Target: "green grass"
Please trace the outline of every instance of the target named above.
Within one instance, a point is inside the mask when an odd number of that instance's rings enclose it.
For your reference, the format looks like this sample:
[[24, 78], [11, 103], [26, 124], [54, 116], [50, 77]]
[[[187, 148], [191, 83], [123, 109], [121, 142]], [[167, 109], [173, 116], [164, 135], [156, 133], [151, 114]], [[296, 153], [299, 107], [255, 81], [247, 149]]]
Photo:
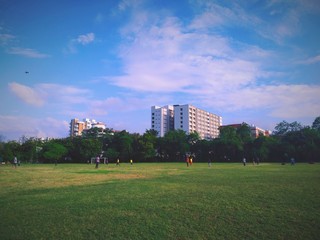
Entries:
[[23, 165], [14, 170], [11, 166], [0, 166], [0, 239], [320, 239], [320, 165], [296, 164], [295, 166], [265, 163], [258, 166], [248, 165], [244, 167], [240, 164], [215, 164], [210, 168], [205, 163], [197, 163], [188, 168], [183, 163], [135, 164], [136, 165], [123, 164], [119, 167], [101, 165], [99, 169], [94, 169], [94, 165], [69, 164], [51, 165]]

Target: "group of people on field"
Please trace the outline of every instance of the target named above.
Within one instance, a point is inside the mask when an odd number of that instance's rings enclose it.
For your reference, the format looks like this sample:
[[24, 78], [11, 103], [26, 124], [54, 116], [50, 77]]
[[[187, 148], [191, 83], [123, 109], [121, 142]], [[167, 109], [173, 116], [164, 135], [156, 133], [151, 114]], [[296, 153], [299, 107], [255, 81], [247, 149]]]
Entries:
[[[100, 156], [98, 155], [95, 159], [95, 168], [99, 168], [99, 165], [102, 157], [100, 154]], [[120, 166], [120, 160], [118, 157], [116, 161], [116, 166]], [[108, 159], [107, 157], [104, 163], [108, 165], [109, 163]], [[133, 161], [134, 160], [130, 159], [130, 165], [133, 165]]]

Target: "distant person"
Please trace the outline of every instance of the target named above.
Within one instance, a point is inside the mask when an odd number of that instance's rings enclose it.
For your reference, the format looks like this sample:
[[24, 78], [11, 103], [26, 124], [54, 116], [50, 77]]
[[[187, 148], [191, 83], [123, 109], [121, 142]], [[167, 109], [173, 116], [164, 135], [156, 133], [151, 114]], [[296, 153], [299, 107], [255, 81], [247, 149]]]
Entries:
[[295, 165], [295, 159], [292, 157], [290, 161], [291, 163], [291, 165]]
[[193, 163], [193, 159], [192, 156], [190, 156], [189, 161], [190, 167]]
[[116, 162], [116, 165], [119, 166], [120, 164], [120, 162], [119, 157]]
[[15, 156], [13, 160], [13, 167], [16, 168], [18, 163], [17, 157]]
[[246, 166], [246, 158], [244, 156], [242, 163], [243, 161], [243, 165]]
[[189, 157], [190, 156], [186, 155], [186, 161], [185, 159], [187, 166], [188, 168], [189, 166]]
[[133, 165], [133, 161], [134, 160], [130, 159], [130, 164]]
[[95, 168], [97, 169], [99, 166], [100, 161], [100, 157], [98, 155], [96, 158], [96, 164]]

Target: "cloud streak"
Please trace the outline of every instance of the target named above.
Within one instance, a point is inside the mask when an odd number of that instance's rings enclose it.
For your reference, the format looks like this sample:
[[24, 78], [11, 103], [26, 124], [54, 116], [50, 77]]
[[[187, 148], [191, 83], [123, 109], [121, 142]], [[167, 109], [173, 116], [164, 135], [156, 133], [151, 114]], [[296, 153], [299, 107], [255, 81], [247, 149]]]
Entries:
[[15, 35], [7, 34], [0, 34], [0, 46], [4, 46], [8, 44], [17, 37], [13, 36]]
[[70, 53], [77, 53], [77, 47], [78, 45], [82, 45], [84, 46], [93, 43], [95, 40], [95, 34], [91, 32], [86, 34], [80, 35], [76, 38], [70, 40], [68, 45], [67, 52]]
[[38, 52], [37, 50], [28, 48], [12, 47], [7, 51], [9, 54], [18, 55], [30, 58], [37, 58], [41, 59], [42, 58], [46, 58], [50, 57], [50, 55]]
[[44, 105], [45, 101], [43, 97], [43, 92], [40, 91], [24, 85], [14, 82], [10, 83], [9, 84], [9, 89], [19, 98], [24, 102], [28, 104], [33, 106], [40, 107]]
[[31, 87], [21, 84], [14, 82], [8, 84], [10, 90], [20, 99], [27, 104], [32, 106], [41, 107], [48, 103], [57, 105], [61, 104], [65, 105], [76, 104], [86, 103], [87, 99], [91, 97], [91, 93], [88, 89], [83, 89], [72, 86], [63, 85], [57, 84], [49, 84], [45, 83], [34, 85], [36, 86]]
[[83, 35], [79, 35], [77, 39], [75, 40], [79, 43], [83, 45], [86, 45], [94, 41], [95, 40], [95, 36], [94, 33], [90, 33]]

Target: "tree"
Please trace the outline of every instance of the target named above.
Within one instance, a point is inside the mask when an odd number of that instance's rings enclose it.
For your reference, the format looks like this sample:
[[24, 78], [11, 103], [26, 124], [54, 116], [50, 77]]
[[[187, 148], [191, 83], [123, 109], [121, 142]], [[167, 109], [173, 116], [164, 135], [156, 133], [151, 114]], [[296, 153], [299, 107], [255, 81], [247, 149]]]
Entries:
[[257, 161], [259, 158], [259, 161], [268, 160], [269, 154], [269, 150], [268, 143], [270, 139], [270, 137], [262, 136], [260, 136], [254, 140], [253, 143], [253, 156], [255, 161]]
[[19, 161], [20, 158], [21, 156], [20, 146], [21, 147], [19, 143], [15, 141], [10, 141], [6, 143], [2, 146], [2, 153], [3, 157], [2, 161], [9, 162], [11, 162], [13, 160], [14, 156], [17, 156]]
[[236, 133], [240, 139], [243, 151], [243, 156], [248, 158], [252, 158], [253, 156], [252, 148], [253, 140], [251, 133], [251, 130], [249, 125], [243, 122], [239, 128], [237, 128]]
[[68, 150], [63, 145], [52, 141], [45, 144], [44, 149], [43, 157], [47, 160], [51, 162], [56, 162], [60, 160], [66, 154]]
[[164, 151], [164, 155], [167, 159], [165, 160], [172, 161], [179, 161], [183, 160], [183, 156], [190, 150], [188, 142], [187, 135], [183, 130], [179, 129], [167, 132], [163, 138], [163, 142], [161, 143], [165, 144], [162, 146]]
[[97, 138], [83, 138], [85, 139], [81, 139], [80, 145], [80, 149], [78, 149], [80, 154], [81, 159], [85, 161], [89, 161], [91, 158], [101, 154], [102, 146], [102, 142]]
[[250, 142], [252, 139], [251, 134], [251, 130], [249, 125], [245, 123], [242, 123], [240, 127], [236, 129], [236, 133], [239, 137], [240, 139], [243, 143]]
[[187, 136], [187, 142], [189, 146], [191, 154], [195, 154], [197, 151], [197, 144], [199, 140], [200, 142], [200, 137], [198, 133], [199, 132], [193, 132], [188, 135]]
[[314, 122], [312, 124], [312, 129], [314, 129], [320, 132], [320, 116], [316, 117], [318, 118], [315, 118]]
[[240, 138], [235, 128], [229, 126], [224, 128], [220, 129], [220, 134], [219, 138], [220, 142], [219, 146], [222, 148], [223, 154], [225, 159], [230, 159], [234, 161], [240, 160], [238, 159], [241, 158], [240, 153], [243, 149], [243, 146]]
[[149, 160], [153, 161], [156, 155], [156, 151], [157, 135], [157, 131], [150, 129], [152, 130], [146, 130], [146, 131], [138, 141], [138, 147], [139, 151], [138, 158], [141, 158], [142, 161], [146, 161]]
[[21, 160], [25, 161], [26, 162], [35, 162], [37, 159], [37, 153], [36, 149], [42, 146], [43, 144], [43, 143], [40, 139], [34, 138], [27, 138], [21, 145], [21, 151], [23, 152], [23, 156], [21, 156]]
[[93, 138], [102, 137], [105, 133], [105, 132], [103, 128], [93, 127], [94, 128], [87, 129], [82, 132], [84, 133], [82, 133], [84, 138]]
[[273, 134], [278, 136], [282, 136], [289, 132], [295, 131], [299, 131], [304, 128], [303, 127], [301, 124], [295, 121], [296, 122], [289, 123], [285, 121], [283, 121], [276, 125], [275, 130], [273, 133]]

